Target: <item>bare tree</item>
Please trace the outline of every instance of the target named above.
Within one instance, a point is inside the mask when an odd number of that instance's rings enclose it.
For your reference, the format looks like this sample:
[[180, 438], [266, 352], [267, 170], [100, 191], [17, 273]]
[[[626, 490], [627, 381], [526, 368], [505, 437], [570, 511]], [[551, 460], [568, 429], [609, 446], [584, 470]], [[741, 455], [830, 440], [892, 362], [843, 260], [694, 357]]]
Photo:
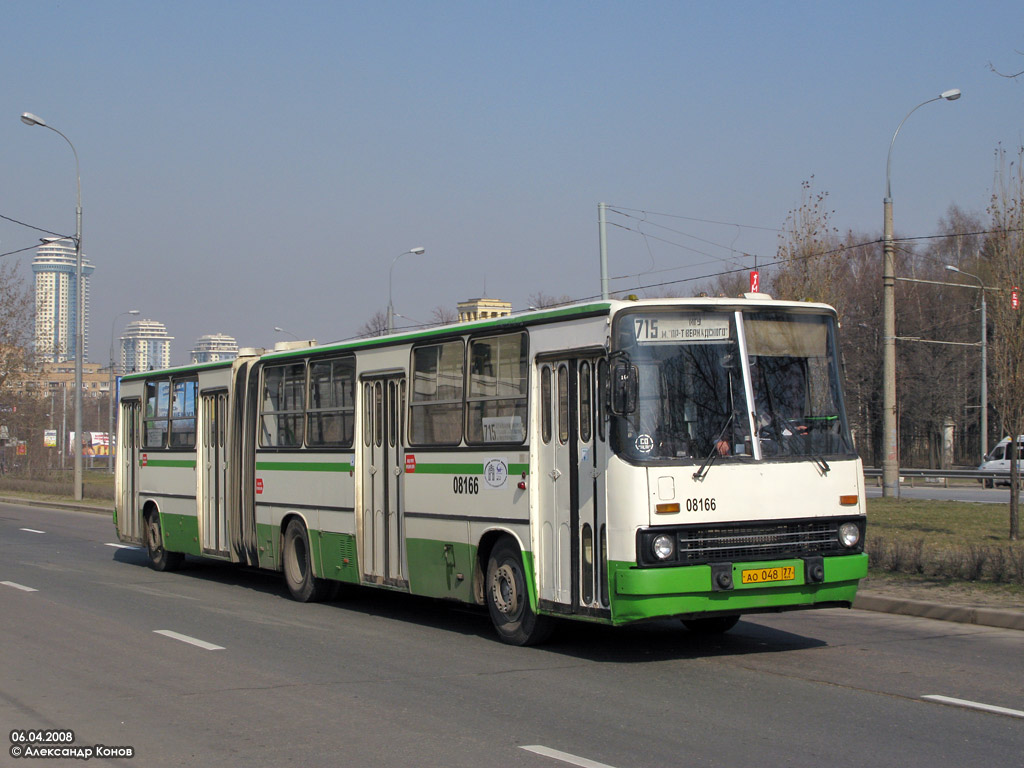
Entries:
[[565, 294], [558, 296], [554, 296], [546, 294], [542, 291], [530, 295], [528, 299], [529, 305], [534, 308], [542, 309], [572, 303], [575, 299]]
[[876, 235], [848, 233], [845, 242], [845, 275], [843, 286], [846, 296], [840, 334], [846, 382], [847, 410], [858, 451], [866, 463], [878, 467], [882, 459], [882, 411], [881, 392], [882, 328], [879, 320], [881, 304], [881, 252]]
[[450, 307], [443, 305], [437, 305], [432, 311], [432, 320], [435, 324], [440, 325], [450, 324], [456, 322], [458, 318], [457, 313]]
[[33, 324], [33, 303], [31, 294], [20, 274], [16, 263], [0, 263], [0, 425], [5, 427], [12, 445], [1, 446], [0, 463], [10, 467], [15, 461], [17, 441], [25, 441], [37, 433], [41, 445], [43, 425], [28, 417], [36, 410], [25, 406], [30, 405], [21, 394], [16, 392], [16, 383], [25, 378], [32, 364], [30, 348]]
[[[993, 329], [989, 357], [992, 370], [992, 402], [1002, 421], [1006, 432], [1013, 438], [1024, 433], [1024, 311], [1010, 299], [1012, 291], [1019, 291], [1024, 271], [1024, 146], [1018, 149], [1016, 161], [1007, 162], [1005, 150], [997, 150], [999, 172], [989, 208], [992, 232], [989, 236], [985, 251], [985, 257], [997, 295], [990, 305], [989, 316]], [[1019, 539], [1019, 494], [1011, 491], [1009, 539]], [[1011, 459], [1011, 489], [1018, 489], [1019, 471], [1015, 450]], [[1016, 439], [1011, 439], [1010, 446], [1016, 446]]]
[[387, 314], [386, 310], [380, 310], [373, 314], [357, 331], [358, 338], [365, 338], [385, 335], [387, 332]]
[[4, 393], [10, 376], [16, 377], [31, 364], [30, 346], [32, 336], [33, 302], [32, 297], [19, 272], [17, 264], [3, 263], [0, 266], [0, 396]]
[[[715, 277], [708, 282], [697, 287], [696, 292], [687, 295], [718, 297], [737, 297], [750, 290], [749, 272], [730, 271]], [[681, 295], [680, 292], [674, 295]]]
[[779, 239], [777, 258], [781, 262], [772, 279], [770, 292], [778, 298], [826, 302], [834, 306], [842, 313], [843, 293], [840, 284], [844, 263], [838, 231], [829, 221], [834, 211], [827, 208], [828, 193], [813, 191], [813, 175], [810, 180], [802, 182], [802, 202], [798, 208], [791, 210]]

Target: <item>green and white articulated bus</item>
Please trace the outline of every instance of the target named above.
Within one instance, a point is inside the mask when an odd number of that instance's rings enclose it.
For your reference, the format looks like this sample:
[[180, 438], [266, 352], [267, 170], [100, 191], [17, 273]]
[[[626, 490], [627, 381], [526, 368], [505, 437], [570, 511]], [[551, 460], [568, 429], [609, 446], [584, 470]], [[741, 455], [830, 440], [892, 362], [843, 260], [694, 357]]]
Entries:
[[151, 566], [168, 571], [193, 555], [280, 571], [292, 596], [301, 601], [328, 599], [349, 584], [485, 605], [501, 639], [517, 645], [543, 640], [555, 616], [616, 625], [676, 617], [693, 630], [728, 631], [744, 613], [850, 605], [866, 569], [863, 473], [844, 413], [835, 311], [826, 305], [776, 301], [759, 293], [736, 299], [610, 300], [320, 346], [293, 342], [223, 362], [126, 375], [121, 381], [115, 521], [120, 540], [147, 546]]

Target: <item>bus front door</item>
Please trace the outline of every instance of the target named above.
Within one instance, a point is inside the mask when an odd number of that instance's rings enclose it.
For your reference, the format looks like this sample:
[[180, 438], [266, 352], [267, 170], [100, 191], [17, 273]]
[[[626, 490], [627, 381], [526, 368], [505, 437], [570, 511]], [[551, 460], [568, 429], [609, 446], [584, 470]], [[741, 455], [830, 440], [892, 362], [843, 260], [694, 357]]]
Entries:
[[206, 554], [226, 556], [228, 551], [226, 511], [227, 473], [227, 461], [225, 440], [227, 419], [227, 392], [202, 393], [201, 399], [198, 464], [202, 471], [201, 480], [203, 486], [199, 495], [201, 502], [201, 515], [202, 549]]
[[540, 439], [537, 480], [541, 484], [539, 503], [539, 543], [540, 599], [556, 610], [573, 613], [584, 613], [602, 609], [602, 538], [605, 526], [603, 505], [599, 503], [603, 479], [599, 468], [604, 443], [598, 439], [596, 427], [599, 423], [597, 372], [597, 360], [588, 356], [542, 362], [539, 366], [539, 377]]
[[406, 396], [406, 380], [404, 376], [389, 375], [362, 378], [363, 436], [362, 453], [361, 506], [362, 546], [360, 556], [365, 581], [406, 587], [403, 508], [404, 458], [404, 419]]
[[141, 406], [139, 400], [125, 400], [120, 405], [117, 445], [117, 487], [119, 492], [118, 505], [118, 530], [121, 540], [142, 543], [142, 530], [138, 506], [138, 478], [141, 436], [140, 414]]

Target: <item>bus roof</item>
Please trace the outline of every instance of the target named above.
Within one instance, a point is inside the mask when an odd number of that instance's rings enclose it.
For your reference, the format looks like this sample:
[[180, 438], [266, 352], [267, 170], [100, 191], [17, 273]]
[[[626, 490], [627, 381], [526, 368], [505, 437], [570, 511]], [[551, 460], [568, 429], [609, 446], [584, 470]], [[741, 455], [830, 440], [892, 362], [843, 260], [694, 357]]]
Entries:
[[[253, 353], [261, 359], [279, 360], [316, 354], [370, 348], [491, 329], [518, 328], [582, 318], [616, 314], [621, 311], [645, 307], [680, 306], [706, 308], [716, 307], [735, 310], [756, 307], [774, 307], [814, 313], [836, 314], [830, 305], [820, 303], [776, 300], [766, 294], [745, 294], [737, 298], [710, 297], [623, 300], [614, 299], [563, 305], [527, 311], [500, 317], [399, 331], [389, 335], [349, 339], [313, 346], [305, 346], [271, 350], [257, 350]], [[232, 366], [233, 360], [202, 364], [190, 364], [158, 370], [127, 374], [121, 378], [128, 381], [137, 380], [155, 375], [184, 374]]]

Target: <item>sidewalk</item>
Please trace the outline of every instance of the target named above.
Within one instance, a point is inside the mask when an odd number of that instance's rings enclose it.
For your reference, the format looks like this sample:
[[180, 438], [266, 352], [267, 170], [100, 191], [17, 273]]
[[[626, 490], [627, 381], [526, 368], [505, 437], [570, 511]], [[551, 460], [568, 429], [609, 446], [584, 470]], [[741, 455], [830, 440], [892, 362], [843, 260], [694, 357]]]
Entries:
[[[913, 599], [899, 595], [899, 587], [889, 587], [882, 592], [869, 588], [859, 590], [853, 606], [856, 609], [911, 616], [1024, 631], [1024, 606], [1017, 608], [996, 607]], [[86, 504], [80, 502], [0, 496], [0, 502], [33, 506], [41, 506], [63, 510], [89, 512], [93, 514], [112, 515], [112, 507]]]

